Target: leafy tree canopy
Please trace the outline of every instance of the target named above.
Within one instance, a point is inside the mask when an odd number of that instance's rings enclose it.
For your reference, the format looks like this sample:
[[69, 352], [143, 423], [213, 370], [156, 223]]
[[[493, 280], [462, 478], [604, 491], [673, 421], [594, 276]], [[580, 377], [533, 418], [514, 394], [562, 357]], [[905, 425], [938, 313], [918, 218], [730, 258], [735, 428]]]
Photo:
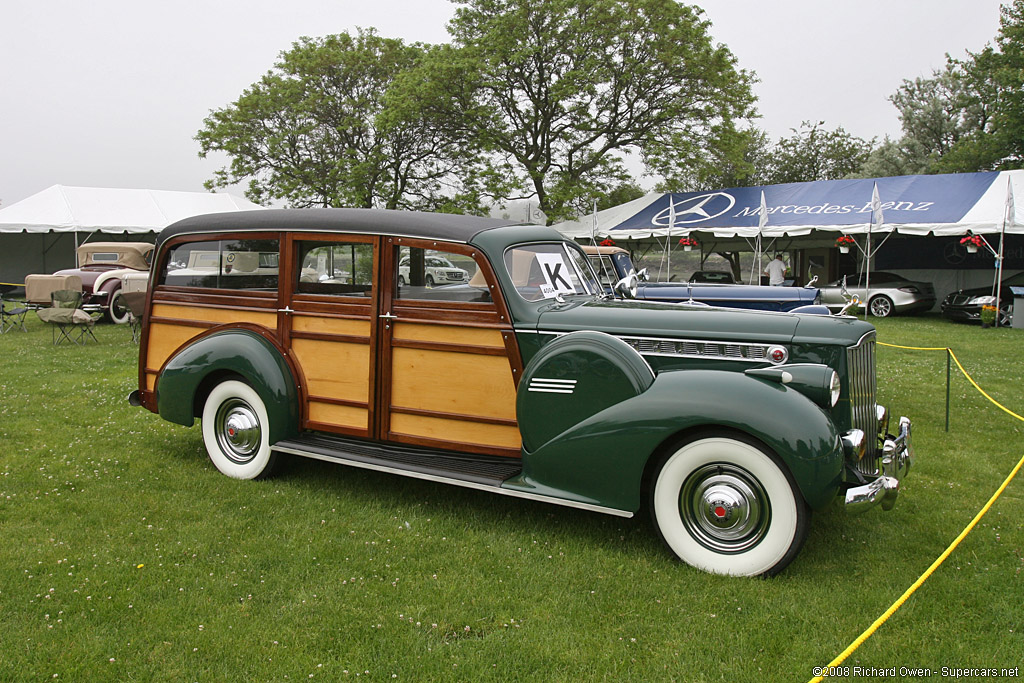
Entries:
[[805, 120], [799, 130], [793, 129], [792, 137], [780, 139], [770, 153], [767, 168], [762, 172], [766, 183], [774, 184], [841, 179], [857, 171], [865, 162], [874, 144], [874, 140], [867, 141], [848, 133], [841, 127], [831, 131], [824, 128], [824, 122], [812, 123]]
[[475, 188], [474, 159], [460, 139], [437, 133], [447, 127], [439, 119], [452, 113], [440, 107], [425, 116], [414, 101], [395, 102], [389, 115], [387, 93], [398, 76], [411, 69], [431, 52], [429, 47], [380, 37], [373, 30], [359, 31], [355, 36], [344, 33], [317, 39], [301, 38], [259, 82], [248, 88], [235, 103], [210, 113], [197, 136], [203, 157], [214, 151], [228, 154], [231, 165], [219, 170], [206, 186], [212, 189], [247, 182], [246, 196], [260, 204], [279, 199], [294, 207], [337, 206], [430, 209], [456, 211], [480, 211], [479, 195]]
[[735, 57], [724, 47], [712, 43], [700, 10], [671, 0], [468, 0], [458, 10], [448, 28], [468, 70], [476, 74], [466, 107], [468, 130], [482, 150], [490, 152], [489, 166], [493, 174], [509, 178], [520, 197], [535, 196], [551, 222], [589, 211], [589, 199], [629, 180], [622, 155], [637, 151], [650, 172], [669, 178], [708, 164], [709, 150], [718, 148], [734, 131], [735, 121], [752, 114], [751, 76], [736, 67]]

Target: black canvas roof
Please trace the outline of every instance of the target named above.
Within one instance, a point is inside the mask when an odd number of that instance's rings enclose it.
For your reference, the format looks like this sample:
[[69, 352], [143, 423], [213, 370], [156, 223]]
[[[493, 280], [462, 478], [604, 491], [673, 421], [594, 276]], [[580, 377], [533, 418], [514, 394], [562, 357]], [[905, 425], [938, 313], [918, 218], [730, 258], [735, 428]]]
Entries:
[[179, 234], [197, 234], [246, 231], [276, 231], [283, 230], [321, 232], [338, 232], [362, 234], [377, 234], [461, 242], [467, 242], [475, 235], [485, 230], [519, 224], [514, 221], [453, 214], [371, 209], [337, 208], [311, 209], [278, 209], [219, 213], [196, 216], [181, 220], [163, 229], [157, 238], [157, 245]]

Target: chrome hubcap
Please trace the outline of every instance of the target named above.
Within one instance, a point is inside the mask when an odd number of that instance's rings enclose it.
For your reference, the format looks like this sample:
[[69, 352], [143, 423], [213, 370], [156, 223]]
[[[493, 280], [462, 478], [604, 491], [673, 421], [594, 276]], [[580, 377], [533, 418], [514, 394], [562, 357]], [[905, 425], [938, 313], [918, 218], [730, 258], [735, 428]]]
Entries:
[[232, 461], [241, 464], [248, 463], [256, 454], [261, 444], [261, 429], [257, 415], [247, 403], [237, 398], [226, 401], [218, 408], [215, 427], [218, 443], [223, 453]]
[[694, 471], [683, 484], [680, 497], [680, 509], [682, 521], [689, 532], [698, 542], [718, 552], [739, 552], [749, 549], [761, 541], [767, 532], [770, 520], [770, 508], [765, 491], [758, 481], [746, 471], [732, 465], [720, 464], [711, 464]]

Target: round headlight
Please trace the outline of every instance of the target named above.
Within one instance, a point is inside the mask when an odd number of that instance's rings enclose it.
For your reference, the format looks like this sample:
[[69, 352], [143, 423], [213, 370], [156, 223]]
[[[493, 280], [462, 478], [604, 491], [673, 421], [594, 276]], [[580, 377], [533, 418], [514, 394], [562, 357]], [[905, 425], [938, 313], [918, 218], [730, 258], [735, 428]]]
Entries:
[[833, 407], [837, 404], [840, 396], [840, 392], [841, 388], [839, 375], [833, 370], [831, 373], [830, 386], [830, 406]]

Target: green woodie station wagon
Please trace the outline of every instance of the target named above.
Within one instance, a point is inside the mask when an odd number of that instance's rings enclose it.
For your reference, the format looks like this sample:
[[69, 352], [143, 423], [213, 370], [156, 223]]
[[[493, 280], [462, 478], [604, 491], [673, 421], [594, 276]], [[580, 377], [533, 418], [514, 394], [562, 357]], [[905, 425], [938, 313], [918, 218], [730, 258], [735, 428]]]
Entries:
[[[312, 209], [227, 213], [186, 219], [166, 228], [158, 238], [143, 326], [138, 389], [129, 400], [186, 427], [199, 417], [209, 458], [227, 476], [250, 480], [269, 474], [281, 454], [297, 455], [628, 517], [648, 506], [665, 544], [682, 560], [708, 572], [743, 575], [776, 574], [796, 556], [807, 534], [810, 512], [844, 495], [847, 509], [891, 508], [911, 460], [910, 420], [902, 417], [891, 435], [886, 410], [876, 404], [875, 329], [855, 318], [736, 310], [612, 299], [603, 290], [581, 249], [549, 228], [467, 216], [352, 209]], [[456, 284], [439, 284], [436, 263], [444, 264]]]

